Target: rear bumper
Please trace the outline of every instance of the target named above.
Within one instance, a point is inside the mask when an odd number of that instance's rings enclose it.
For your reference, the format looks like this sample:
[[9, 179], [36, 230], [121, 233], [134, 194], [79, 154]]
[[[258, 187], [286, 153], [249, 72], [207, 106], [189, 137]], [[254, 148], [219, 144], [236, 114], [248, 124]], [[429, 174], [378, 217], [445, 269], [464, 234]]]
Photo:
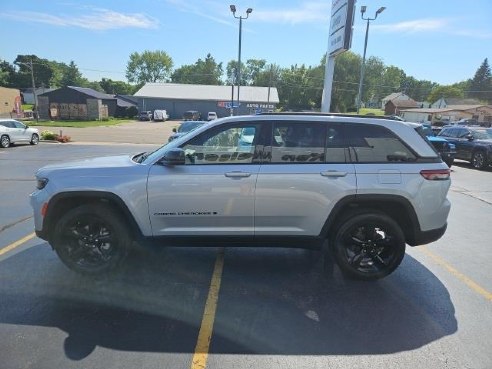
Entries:
[[416, 231], [412, 240], [407, 240], [407, 243], [411, 246], [415, 246], [424, 245], [436, 241], [441, 238], [444, 234], [447, 228], [447, 222], [443, 227], [427, 231]]

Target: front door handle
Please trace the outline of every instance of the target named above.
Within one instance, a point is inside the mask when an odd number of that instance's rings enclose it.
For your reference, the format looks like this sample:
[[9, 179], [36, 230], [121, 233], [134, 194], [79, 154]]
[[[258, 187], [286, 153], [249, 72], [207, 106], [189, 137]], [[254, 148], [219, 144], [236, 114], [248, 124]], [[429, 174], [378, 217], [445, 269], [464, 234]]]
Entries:
[[235, 171], [231, 172], [226, 172], [225, 175], [226, 177], [233, 178], [243, 178], [250, 177], [251, 175], [251, 173], [238, 171]]
[[347, 172], [338, 171], [332, 170], [328, 170], [330, 171], [326, 171], [320, 172], [321, 176], [328, 177], [345, 177], [347, 174]]

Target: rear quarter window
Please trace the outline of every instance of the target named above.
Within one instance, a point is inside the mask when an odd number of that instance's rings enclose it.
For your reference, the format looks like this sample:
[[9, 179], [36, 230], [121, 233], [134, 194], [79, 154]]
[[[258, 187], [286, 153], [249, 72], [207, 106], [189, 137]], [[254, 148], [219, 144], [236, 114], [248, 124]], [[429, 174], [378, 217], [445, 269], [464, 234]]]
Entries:
[[346, 132], [348, 143], [354, 156], [352, 160], [361, 163], [399, 162], [412, 162], [416, 161], [417, 157], [415, 153], [396, 135], [390, 130], [384, 127], [364, 124], [352, 124]]

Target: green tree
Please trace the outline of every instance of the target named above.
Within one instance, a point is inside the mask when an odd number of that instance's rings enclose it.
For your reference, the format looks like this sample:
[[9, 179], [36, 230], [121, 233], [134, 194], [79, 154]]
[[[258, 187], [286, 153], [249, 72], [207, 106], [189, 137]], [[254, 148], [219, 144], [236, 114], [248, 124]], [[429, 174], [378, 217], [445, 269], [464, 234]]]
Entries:
[[14, 66], [8, 62], [0, 59], [0, 86], [8, 87], [12, 87], [11, 82], [12, 77], [15, 73], [16, 72]]
[[199, 59], [193, 64], [189, 65], [184, 65], [174, 71], [171, 77], [171, 80], [176, 83], [200, 84], [211, 85], [221, 85], [222, 83], [221, 77], [223, 73], [222, 63], [217, 63], [211, 54], [207, 54], [205, 60]]
[[463, 91], [456, 87], [450, 86], [444, 86], [440, 85], [433, 88], [426, 100], [432, 103], [433, 103], [443, 97], [446, 98], [464, 98]]
[[282, 69], [280, 75], [280, 79], [277, 84], [281, 108], [292, 110], [311, 110], [319, 108], [321, 101], [321, 97], [323, 85], [322, 70], [321, 66], [315, 67], [311, 67], [293, 65], [289, 68]]
[[255, 76], [252, 80], [251, 85], [256, 86], [262, 86], [266, 87], [270, 86], [272, 87], [276, 87], [281, 77], [281, 70], [282, 70], [280, 66], [276, 64], [269, 64], [253, 75]]
[[136, 92], [135, 86], [122, 81], [113, 81], [112, 79], [102, 78], [99, 84], [105, 93], [110, 94], [131, 95]]
[[[233, 60], [229, 61], [226, 67], [226, 83], [229, 84], [233, 84], [237, 85], [238, 84], [237, 79], [237, 70], [238, 64], [237, 60]], [[245, 63], [241, 62], [241, 85], [247, 85], [247, 76], [244, 72], [246, 69]]]
[[130, 55], [130, 58], [127, 64], [126, 77], [130, 83], [161, 82], [167, 81], [169, 79], [173, 65], [172, 58], [164, 51], [151, 51], [147, 50], [142, 53], [135, 52]]
[[84, 80], [81, 73], [76, 65], [74, 61], [71, 61], [67, 68], [63, 71], [63, 74], [60, 81], [60, 86], [64, 87], [69, 86], [82, 86], [86, 80], [84, 82]]
[[470, 87], [471, 90], [469, 95], [478, 99], [481, 100], [492, 102], [492, 81], [491, 70], [486, 57], [476, 72], [471, 82]]
[[360, 75], [361, 57], [353, 52], [347, 51], [337, 56], [335, 61], [334, 78], [332, 89], [331, 111], [335, 111], [344, 112], [355, 109], [355, 102], [358, 91], [358, 87]]
[[370, 101], [375, 102], [380, 101], [383, 96], [383, 93], [381, 87], [385, 70], [385, 66], [382, 60], [379, 58], [371, 56], [367, 59], [365, 67], [365, 73], [363, 90], [362, 97], [362, 101], [367, 104]]
[[50, 86], [50, 82], [53, 75], [53, 70], [48, 60], [39, 58], [35, 55], [18, 55], [14, 62], [17, 68], [17, 72], [11, 77], [11, 85], [20, 88], [25, 88], [32, 87], [31, 68], [31, 60], [34, 71], [34, 78], [36, 87], [43, 86]]

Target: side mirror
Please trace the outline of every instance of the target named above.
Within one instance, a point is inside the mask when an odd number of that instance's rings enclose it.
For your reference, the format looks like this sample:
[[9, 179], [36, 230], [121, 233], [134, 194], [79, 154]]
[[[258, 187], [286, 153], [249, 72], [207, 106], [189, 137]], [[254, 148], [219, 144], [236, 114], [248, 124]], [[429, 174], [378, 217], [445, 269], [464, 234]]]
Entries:
[[472, 134], [468, 134], [465, 136], [469, 141], [473, 141], [474, 138]]
[[177, 133], [177, 129], [175, 127], [174, 129], [173, 127], [172, 132]]
[[29, 126], [27, 125], [25, 125], [25, 129], [29, 128]]
[[157, 162], [163, 165], [172, 165], [170, 166], [179, 165], [184, 165], [185, 163], [185, 154], [183, 149], [179, 148], [175, 148], [168, 150], [164, 155], [164, 156]]

